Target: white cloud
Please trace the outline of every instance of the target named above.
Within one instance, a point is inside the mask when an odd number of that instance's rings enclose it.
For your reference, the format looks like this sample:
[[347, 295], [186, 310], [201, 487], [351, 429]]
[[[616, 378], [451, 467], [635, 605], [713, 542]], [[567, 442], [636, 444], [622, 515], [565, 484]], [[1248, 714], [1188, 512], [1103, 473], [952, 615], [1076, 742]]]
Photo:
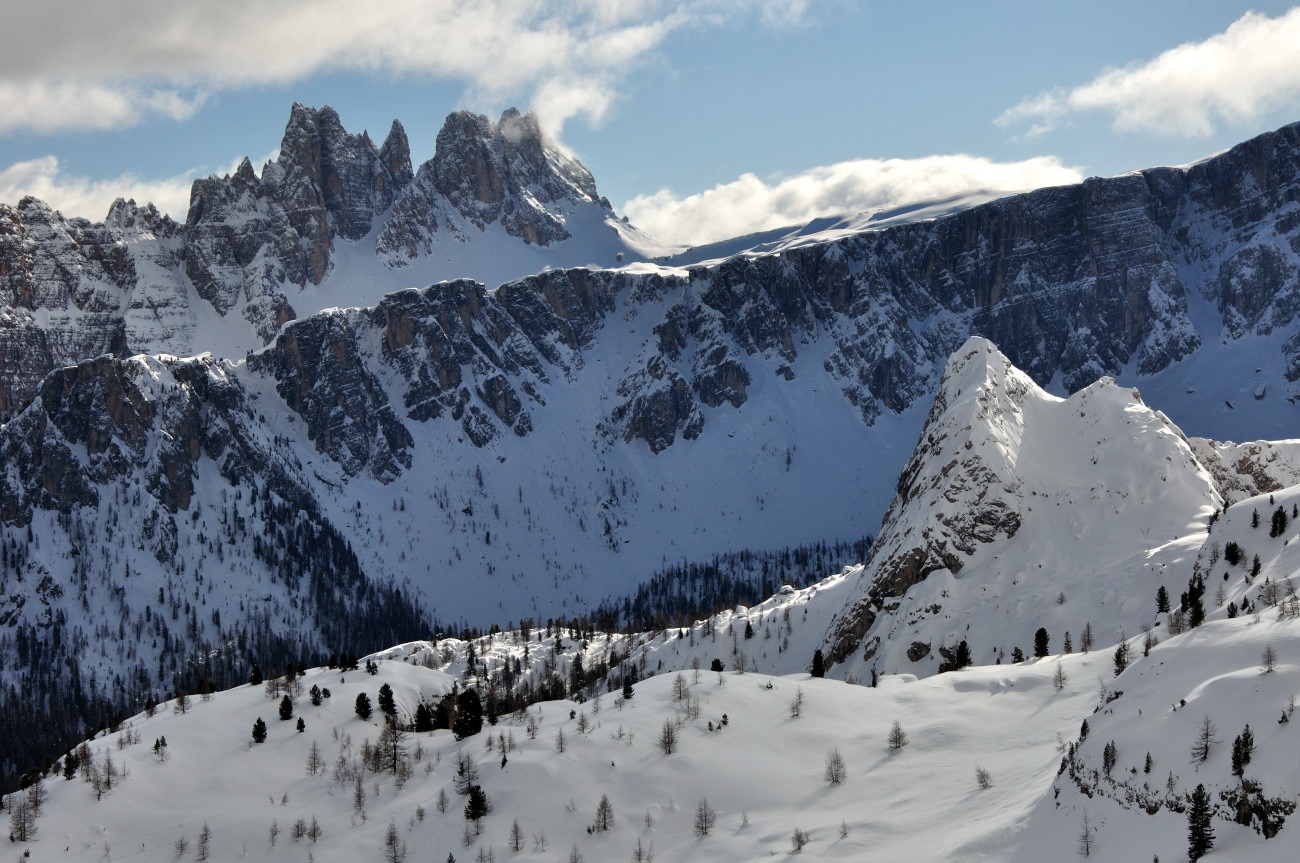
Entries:
[[819, 167], [789, 178], [768, 182], [748, 172], [735, 181], [683, 198], [666, 189], [629, 200], [622, 209], [634, 224], [665, 242], [698, 245], [769, 229], [804, 224], [815, 218], [944, 199], [981, 191], [1014, 191], [1079, 182], [1083, 178], [1080, 170], [1062, 165], [1055, 157], [1040, 157], [1018, 162], [1004, 163], [967, 155], [947, 155], [913, 159], [855, 160]]
[[681, 27], [753, 15], [774, 26], [800, 19], [807, 0], [767, 0], [755, 6], [741, 0], [490, 0], [391, 0], [376, 4], [344, 0], [280, 0], [272, 4], [243, 0], [116, 0], [112, 3], [83, 0], [72, 13], [66, 3], [7, 3], [5, 28], [0, 28], [0, 131], [121, 128], [153, 115], [181, 119], [196, 110], [206, 93], [228, 88], [287, 83], [325, 72], [358, 72], [396, 76], [424, 76], [463, 81], [470, 92], [491, 99], [534, 100], [544, 123], [554, 132], [566, 120], [579, 115], [597, 122], [616, 97], [616, 85], [631, 67]]
[[133, 199], [139, 203], [152, 202], [162, 211], [183, 222], [188, 210], [191, 184], [197, 172], [160, 180], [146, 180], [129, 173], [112, 179], [92, 181], [84, 177], [70, 176], [63, 172], [56, 156], [45, 157], [16, 163], [0, 172], [0, 201], [15, 202], [25, 195], [33, 195], [68, 216], [79, 216], [102, 221], [114, 199], [119, 197]]
[[1069, 90], [1050, 91], [1028, 98], [1004, 112], [995, 121], [998, 126], [1032, 136], [1052, 130], [1071, 114], [1097, 110], [1112, 115], [1115, 129], [1202, 138], [1213, 133], [1217, 123], [1242, 123], [1256, 119], [1270, 109], [1300, 103], [1300, 6], [1275, 19], [1251, 11], [1229, 26], [1227, 30], [1201, 42], [1181, 44], [1146, 63], [1106, 71], [1088, 83]]

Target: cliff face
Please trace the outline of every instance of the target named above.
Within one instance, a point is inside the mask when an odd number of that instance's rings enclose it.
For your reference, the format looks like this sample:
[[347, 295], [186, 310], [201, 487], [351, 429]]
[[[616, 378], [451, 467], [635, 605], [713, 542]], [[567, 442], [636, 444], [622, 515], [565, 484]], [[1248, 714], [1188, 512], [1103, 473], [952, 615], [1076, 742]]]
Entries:
[[[642, 382], [624, 387], [626, 408], [611, 415], [613, 426], [660, 449], [701, 422], [692, 404], [740, 406], [753, 382], [743, 356], [768, 355], [783, 379], [803, 345], [831, 337], [823, 366], [868, 424], [884, 411], [899, 412], [933, 391], [944, 358], [971, 333], [988, 337], [1035, 380], [1075, 391], [1103, 374], [1155, 374], [1197, 351], [1206, 336], [1192, 324], [1191, 309], [1208, 305], [1227, 339], [1281, 335], [1287, 379], [1300, 381], [1300, 336], [1292, 332], [1300, 306], [1300, 218], [1294, 215], [1300, 191], [1300, 126], [1269, 133], [1188, 169], [1157, 169], [1010, 197], [927, 222], [902, 224], [831, 242], [811, 241], [775, 254], [740, 257], [688, 273], [692, 296], [678, 308], [649, 310], [661, 318], [661, 341], [627, 373]], [[585, 248], [571, 230], [579, 223], [612, 237], [611, 213], [587, 170], [544, 137], [534, 117], [509, 110], [496, 122], [465, 112], [451, 114], [439, 135], [435, 157], [413, 172], [406, 134], [396, 121], [382, 145], [344, 130], [335, 111], [294, 105], [278, 157], [258, 174], [246, 160], [232, 176], [196, 181], [185, 226], [124, 202], [101, 225], [63, 218], [35, 200], [0, 209], [0, 288], [8, 312], [0, 329], [0, 413], [10, 415], [32, 398], [42, 377], [56, 366], [103, 353], [198, 353], [206, 348], [203, 315], [235, 316], [248, 328], [243, 350], [272, 342], [283, 324], [314, 308], [342, 250], [360, 251], [395, 284], [424, 276], [432, 262], [493, 243], [472, 255], [509, 259], [518, 249]], [[332, 295], [365, 304], [372, 271], [351, 265]], [[681, 282], [679, 275], [628, 277], [636, 295], [653, 295], [655, 279]], [[688, 341], [702, 348], [682, 366], [678, 354]]]

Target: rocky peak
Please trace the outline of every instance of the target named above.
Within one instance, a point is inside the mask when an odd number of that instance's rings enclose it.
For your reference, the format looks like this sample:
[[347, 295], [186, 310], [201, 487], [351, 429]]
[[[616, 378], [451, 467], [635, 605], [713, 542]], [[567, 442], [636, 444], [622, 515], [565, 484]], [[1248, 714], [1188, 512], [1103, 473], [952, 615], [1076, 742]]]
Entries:
[[570, 237], [555, 209], [555, 205], [598, 202], [594, 180], [587, 170], [545, 137], [534, 114], [508, 109], [494, 125], [485, 116], [463, 111], [450, 114], [437, 137], [436, 154], [429, 167], [433, 186], [460, 214], [481, 230], [489, 223], [500, 221], [510, 235], [544, 246]]
[[[388, 134], [379, 150], [379, 166], [382, 170], [376, 170], [376, 194], [386, 196], [391, 204], [399, 192], [409, 184], [414, 177], [408, 140], [404, 126], [395, 118]], [[392, 188], [387, 187], [389, 182], [393, 184]]]
[[[917, 671], [934, 671], [928, 647], [940, 644], [940, 655], [968, 637], [982, 649], [1010, 650], [1030, 643], [1031, 631], [1043, 621], [1079, 631], [1092, 608], [1066, 609], [1060, 583], [1093, 596], [1152, 596], [1167, 568], [1182, 552], [1167, 537], [1181, 535], [1223, 503], [1219, 490], [1182, 433], [1164, 415], [1144, 405], [1139, 394], [1105, 376], [1063, 400], [1045, 392], [986, 340], [972, 336], [950, 359], [915, 450], [899, 478], [897, 490], [859, 582], [859, 597], [848, 605], [828, 635], [834, 660], [893, 668], [924, 662]], [[1104, 611], [1115, 625], [1132, 631], [1145, 620], [1147, 608], [1135, 600]], [[1015, 603], [1021, 621], [1036, 621], [1022, 632], [1007, 632], [1000, 604]], [[967, 612], [960, 627], [952, 622], [952, 611], [965, 603], [981, 612]], [[928, 650], [904, 657], [898, 645], [919, 642]]]

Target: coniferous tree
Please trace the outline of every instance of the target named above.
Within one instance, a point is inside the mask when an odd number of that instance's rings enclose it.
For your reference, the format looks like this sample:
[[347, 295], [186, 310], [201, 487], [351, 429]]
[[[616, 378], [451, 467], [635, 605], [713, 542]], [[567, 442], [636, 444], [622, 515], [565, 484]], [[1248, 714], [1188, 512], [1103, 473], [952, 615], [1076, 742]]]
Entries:
[[594, 825], [594, 829], [599, 832], [607, 832], [612, 829], [614, 817], [614, 811], [607, 795], [603, 794], [597, 807]]
[[1254, 735], [1248, 723], [1241, 733], [1234, 739], [1231, 756], [1232, 774], [1240, 778], [1244, 778], [1244, 768], [1250, 764], [1254, 748]]
[[468, 799], [464, 809], [465, 818], [476, 823], [490, 811], [490, 806], [486, 795], [480, 785], [475, 784], [468, 787]]
[[259, 665], [254, 664], [250, 673], [249, 680], [249, 685], [256, 686], [262, 685], [263, 681], [263, 674]]
[[696, 836], [702, 838], [709, 835], [716, 822], [716, 812], [709, 804], [706, 798], [702, 797], [697, 807], [693, 822], [693, 831]]
[[1103, 750], [1103, 770], [1106, 776], [1109, 777], [1116, 762], [1117, 754], [1116, 743], [1112, 740], [1106, 744]]
[[1117, 677], [1124, 672], [1127, 667], [1129, 660], [1129, 647], [1126, 641], [1121, 641], [1117, 646], [1113, 658], [1114, 672]]
[[458, 695], [456, 702], [457, 709], [455, 718], [452, 724], [453, 735], [458, 740], [477, 734], [481, 731], [483, 723], [483, 708], [477, 691], [472, 688], [467, 688]]
[[422, 702], [417, 707], [415, 714], [414, 726], [414, 730], [421, 733], [426, 732], [430, 732], [434, 730], [434, 719], [433, 712], [426, 703]]
[[1170, 605], [1168, 592], [1165, 586], [1161, 585], [1158, 589], [1156, 595], [1156, 607], [1157, 613], [1168, 613], [1170, 610]]
[[252, 731], [252, 739], [254, 743], [264, 743], [267, 737], [267, 727], [262, 718], [258, 717], [253, 726]]
[[1041, 627], [1035, 632], [1034, 639], [1034, 653], [1036, 657], [1041, 658], [1046, 657], [1049, 653], [1049, 636], [1045, 627]]
[[372, 714], [372, 705], [368, 695], [364, 692], [360, 692], [355, 701], [355, 712], [362, 720], [368, 720]]
[[630, 668], [623, 677], [621, 697], [625, 701], [631, 700], [634, 695], [634, 674]]
[[1191, 804], [1188, 809], [1188, 861], [1197, 861], [1213, 848], [1214, 834], [1212, 824], [1212, 814], [1210, 804], [1210, 797], [1203, 784], [1199, 784], [1192, 795]]
[[1213, 745], [1218, 742], [1216, 735], [1217, 729], [1208, 715], [1206, 715], [1199, 726], [1191, 752], [1193, 762], [1201, 763], [1207, 761]]
[[895, 720], [892, 725], [888, 737], [888, 744], [890, 749], [895, 750], [900, 750], [908, 744], [909, 738], [903, 730], [899, 721]]
[[664, 721], [658, 741], [659, 748], [664, 755], [671, 755], [676, 751], [678, 742], [677, 728], [675, 722], [670, 718]]
[[279, 706], [279, 718], [283, 721], [287, 721], [293, 717], [293, 703], [291, 698], [287, 694], [282, 697]]
[[810, 673], [813, 678], [824, 678], [825, 674], [825, 664], [824, 655], [821, 649], [816, 649], [813, 655]]
[[391, 717], [396, 715], [396, 708], [394, 696], [390, 685], [386, 683], [381, 686], [379, 691], [377, 703], [380, 710], [386, 715]]
[[1183, 606], [1188, 616], [1188, 626], [1193, 627], [1199, 626], [1204, 622], [1206, 612], [1204, 604], [1205, 583], [1203, 578], [1199, 573], [1195, 573], [1189, 581], [1188, 590], [1183, 596]]

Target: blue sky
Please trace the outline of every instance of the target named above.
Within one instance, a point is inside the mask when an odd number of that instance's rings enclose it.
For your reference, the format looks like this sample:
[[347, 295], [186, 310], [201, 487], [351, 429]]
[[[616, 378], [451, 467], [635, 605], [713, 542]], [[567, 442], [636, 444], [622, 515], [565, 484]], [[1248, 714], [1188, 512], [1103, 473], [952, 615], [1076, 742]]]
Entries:
[[430, 157], [444, 115], [460, 107], [495, 115], [508, 106], [536, 109], [546, 127], [583, 160], [615, 207], [663, 238], [693, 243], [837, 212], [988, 188], [1016, 189], [1193, 160], [1300, 118], [1300, 8], [1268, 2], [917, 3], [834, 0], [389, 0], [381, 5], [344, 1], [128, 0], [0, 1], [0, 201], [34, 193], [71, 214], [100, 218], [115, 195], [154, 200], [182, 220], [192, 178], [227, 171], [245, 154], [259, 166], [277, 147], [292, 102], [335, 106], [347, 128], [382, 137], [394, 117], [406, 125], [416, 163]]

